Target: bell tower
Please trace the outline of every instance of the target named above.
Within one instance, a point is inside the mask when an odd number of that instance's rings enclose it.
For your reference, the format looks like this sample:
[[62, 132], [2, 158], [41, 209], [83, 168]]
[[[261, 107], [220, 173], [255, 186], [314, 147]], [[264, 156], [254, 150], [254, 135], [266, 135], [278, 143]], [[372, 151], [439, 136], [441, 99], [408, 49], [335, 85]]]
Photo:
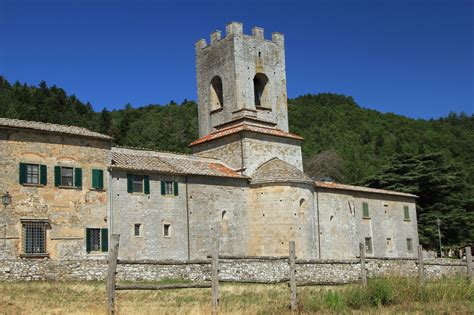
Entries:
[[219, 30], [212, 33], [209, 46], [203, 38], [196, 43], [196, 61], [198, 96], [199, 139], [190, 144], [194, 155], [219, 159], [245, 175], [251, 176], [260, 165], [275, 158], [286, 162], [302, 170], [301, 137], [288, 132], [288, 123], [284, 36], [280, 33], [272, 33], [272, 40], [265, 39], [263, 28], [253, 27], [251, 36], [244, 34], [242, 23], [233, 22], [226, 25], [226, 34], [223, 39]]
[[284, 35], [279, 33], [272, 33], [272, 40], [264, 39], [264, 29], [257, 27], [252, 28], [252, 35], [243, 35], [243, 25], [238, 22], [231, 22], [226, 27], [226, 35], [223, 39], [219, 30], [211, 33], [209, 46], [203, 38], [196, 43], [196, 62], [199, 112], [199, 136], [203, 137], [224, 127], [244, 121], [251, 121], [252, 123], [268, 127], [275, 127], [283, 131], [288, 132], [287, 100], [284, 43]]

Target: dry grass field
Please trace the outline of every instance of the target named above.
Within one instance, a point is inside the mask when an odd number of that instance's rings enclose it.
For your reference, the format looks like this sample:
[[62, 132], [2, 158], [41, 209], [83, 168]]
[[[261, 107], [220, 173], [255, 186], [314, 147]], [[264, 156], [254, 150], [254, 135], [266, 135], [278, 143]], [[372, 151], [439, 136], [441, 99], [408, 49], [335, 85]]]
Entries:
[[[440, 280], [421, 288], [414, 279], [380, 279], [370, 280], [366, 288], [358, 285], [351, 285], [332, 287], [307, 287], [299, 288], [299, 314], [319, 313], [383, 314], [396, 313], [437, 314], [474, 314], [474, 286], [463, 279]], [[77, 282], [71, 283], [49, 282], [38, 282], [0, 283], [0, 313], [5, 314], [105, 314], [105, 284], [97, 282]], [[119, 314], [210, 314], [210, 289], [187, 289], [185, 290], [153, 291], [119, 291], [117, 297]], [[265, 285], [255, 284], [222, 284], [221, 289], [220, 314], [288, 314], [289, 290], [286, 284]]]

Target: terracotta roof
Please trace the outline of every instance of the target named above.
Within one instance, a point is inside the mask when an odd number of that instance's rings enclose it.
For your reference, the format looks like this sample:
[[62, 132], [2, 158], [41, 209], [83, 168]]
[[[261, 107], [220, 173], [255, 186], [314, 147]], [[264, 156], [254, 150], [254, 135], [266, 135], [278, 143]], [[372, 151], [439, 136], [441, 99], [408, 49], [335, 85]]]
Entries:
[[251, 184], [276, 183], [282, 182], [283, 183], [303, 183], [312, 184], [313, 182], [311, 178], [310, 178], [302, 171], [293, 165], [290, 164], [277, 158], [273, 158], [259, 166], [253, 174], [251, 178]]
[[50, 132], [54, 133], [67, 134], [85, 137], [101, 139], [107, 140], [111, 140], [112, 138], [106, 135], [91, 131], [88, 129], [80, 127], [38, 122], [22, 120], [5, 118], [0, 118], [0, 127], [16, 128], [27, 129]]
[[174, 153], [131, 149], [112, 147], [112, 168], [149, 171], [172, 174], [187, 175], [197, 175], [219, 177], [242, 178], [248, 178], [235, 171], [223, 163], [217, 160], [189, 155]]
[[407, 197], [418, 198], [418, 196], [412, 194], [394, 191], [388, 190], [378, 189], [360, 186], [357, 186], [341, 184], [333, 182], [318, 181], [314, 181], [316, 187], [325, 188], [345, 190], [365, 192], [369, 193], [373, 193], [389, 195], [402, 196]]
[[237, 133], [241, 131], [250, 131], [263, 134], [267, 134], [282, 137], [300, 140], [303, 140], [303, 138], [295, 134], [285, 132], [280, 129], [274, 128], [269, 128], [261, 126], [251, 124], [244, 122], [239, 124], [221, 129], [220, 129], [192, 142], [189, 146], [193, 146], [199, 144], [210, 141], [229, 135]]

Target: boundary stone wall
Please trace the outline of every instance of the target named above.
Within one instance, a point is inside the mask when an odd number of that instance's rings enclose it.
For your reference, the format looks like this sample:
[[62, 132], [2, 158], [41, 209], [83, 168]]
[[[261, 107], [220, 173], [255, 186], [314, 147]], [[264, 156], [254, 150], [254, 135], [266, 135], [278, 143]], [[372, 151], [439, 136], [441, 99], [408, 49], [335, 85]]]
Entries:
[[[107, 260], [79, 260], [17, 259], [0, 261], [0, 281], [39, 281], [43, 280], [58, 281], [105, 281], [107, 272]], [[210, 261], [200, 261], [155, 261], [142, 264], [135, 263], [119, 264], [117, 276], [118, 280], [139, 281], [155, 281], [167, 278], [187, 279], [194, 281], [200, 281], [211, 280], [211, 268]], [[289, 272], [288, 258], [257, 258], [219, 259], [220, 281], [277, 283], [287, 281]], [[360, 281], [360, 260], [297, 260], [297, 281], [324, 284], [342, 284]], [[377, 277], [393, 275], [417, 277], [417, 259], [397, 259], [367, 258], [366, 265], [368, 277]], [[437, 259], [424, 260], [425, 272], [425, 278], [432, 279], [460, 275], [467, 276], [467, 268], [465, 260]]]

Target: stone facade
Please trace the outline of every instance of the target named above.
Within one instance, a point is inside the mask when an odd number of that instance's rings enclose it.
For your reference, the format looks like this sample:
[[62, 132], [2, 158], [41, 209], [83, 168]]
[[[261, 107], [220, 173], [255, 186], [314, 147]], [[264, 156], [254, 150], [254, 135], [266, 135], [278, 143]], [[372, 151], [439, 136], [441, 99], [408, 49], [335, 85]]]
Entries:
[[[108, 228], [107, 198], [107, 184], [101, 190], [92, 188], [92, 169], [107, 171], [110, 148], [110, 140], [72, 135], [13, 128], [0, 128], [0, 167], [2, 171], [0, 183], [0, 192], [8, 191], [12, 197], [12, 203], [5, 210], [2, 215], [6, 222], [6, 251], [2, 254], [6, 257], [16, 257], [20, 255], [39, 256], [33, 253], [25, 253], [25, 234], [22, 230], [25, 221], [37, 222], [46, 224], [46, 237], [45, 242], [47, 255], [52, 259], [84, 259], [94, 255], [103, 255], [103, 253], [95, 253], [87, 254], [84, 243], [86, 228]], [[60, 166], [82, 169], [82, 178], [80, 187], [68, 187], [55, 185], [55, 169]], [[19, 183], [20, 163], [34, 165], [45, 165], [40, 170], [40, 176], [46, 175], [44, 183]]]

